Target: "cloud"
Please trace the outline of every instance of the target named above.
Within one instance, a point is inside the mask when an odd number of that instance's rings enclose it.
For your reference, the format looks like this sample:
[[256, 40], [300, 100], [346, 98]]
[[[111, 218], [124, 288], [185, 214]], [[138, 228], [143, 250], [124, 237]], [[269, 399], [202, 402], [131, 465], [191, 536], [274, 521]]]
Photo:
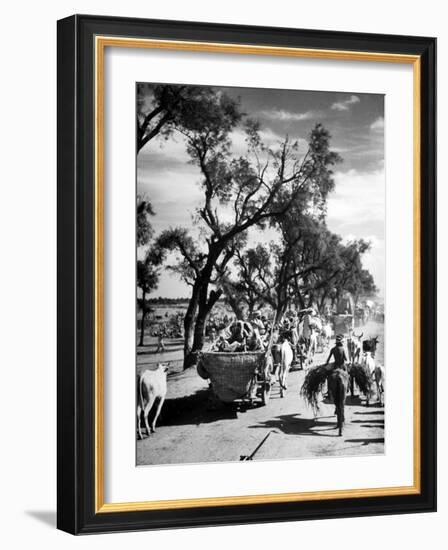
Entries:
[[384, 296], [385, 286], [385, 275], [386, 271], [385, 256], [385, 240], [371, 235], [366, 238], [371, 244], [371, 248], [363, 255], [362, 262], [364, 268], [370, 271], [374, 278], [375, 284], [379, 290], [380, 295]]
[[[231, 152], [234, 156], [247, 156], [247, 150], [248, 146], [246, 141], [247, 135], [242, 129], [238, 128], [230, 134], [230, 138], [232, 143]], [[273, 147], [279, 144], [284, 138], [267, 127], [266, 129], [263, 129], [259, 132], [261, 140], [265, 145], [269, 147]]]
[[360, 101], [359, 97], [355, 95], [351, 95], [350, 98], [340, 102], [336, 102], [332, 104], [331, 108], [332, 110], [343, 111], [348, 111], [351, 105], [355, 104], [360, 102]]
[[345, 172], [340, 171], [334, 174], [335, 184], [335, 190], [328, 198], [328, 219], [339, 228], [335, 231], [345, 235], [354, 231], [341, 231], [345, 227], [362, 224], [368, 229], [368, 223], [379, 220], [384, 221], [385, 211], [385, 176], [383, 168], [369, 172], [352, 169]]
[[316, 111], [312, 110], [304, 112], [299, 113], [288, 111], [281, 109], [271, 109], [273, 110], [261, 111], [260, 114], [265, 117], [272, 120], [276, 120], [285, 122], [294, 121], [299, 121], [310, 120], [322, 117], [323, 113], [320, 111]]
[[370, 126], [370, 130], [374, 132], [383, 132], [384, 128], [384, 118], [382, 117], [378, 117]]
[[[235, 129], [230, 135], [232, 145], [231, 148], [231, 152], [234, 157], [238, 157], [240, 156], [247, 157], [247, 150], [246, 133], [241, 129]], [[262, 143], [267, 147], [275, 150], [286, 138], [286, 132], [283, 136], [273, 131], [269, 128], [263, 128], [259, 133]], [[294, 136], [290, 136], [293, 140], [298, 142], [299, 148], [299, 153], [304, 153], [308, 148], [308, 141], [302, 138], [295, 138]]]
[[331, 193], [328, 199], [327, 221], [329, 229], [342, 236], [345, 243], [360, 238], [370, 241], [372, 248], [363, 256], [363, 266], [371, 272], [379, 289], [384, 290], [385, 280], [385, 180], [384, 168], [368, 172], [352, 169], [345, 172], [335, 172], [335, 191]]

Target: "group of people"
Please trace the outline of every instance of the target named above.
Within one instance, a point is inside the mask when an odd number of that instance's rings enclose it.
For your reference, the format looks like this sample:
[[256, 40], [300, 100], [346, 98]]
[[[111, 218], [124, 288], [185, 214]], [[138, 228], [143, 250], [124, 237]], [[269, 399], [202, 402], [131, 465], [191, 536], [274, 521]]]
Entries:
[[213, 330], [210, 332], [211, 346], [211, 350], [215, 351], [226, 352], [262, 351], [267, 348], [271, 327], [265, 316], [264, 317], [258, 312], [249, 320], [236, 320], [218, 331]]
[[[229, 325], [217, 331], [210, 330], [211, 351], [230, 352], [261, 351], [266, 350], [269, 344], [274, 345], [281, 340], [287, 339], [291, 346], [293, 353], [293, 362], [305, 365], [312, 363], [312, 359], [319, 347], [324, 348], [330, 341], [331, 326], [328, 321], [317, 316], [314, 310], [308, 309], [296, 312], [290, 312], [281, 322], [274, 325], [263, 315], [259, 312], [255, 312], [249, 319], [231, 321]], [[325, 326], [328, 330], [325, 335]]]

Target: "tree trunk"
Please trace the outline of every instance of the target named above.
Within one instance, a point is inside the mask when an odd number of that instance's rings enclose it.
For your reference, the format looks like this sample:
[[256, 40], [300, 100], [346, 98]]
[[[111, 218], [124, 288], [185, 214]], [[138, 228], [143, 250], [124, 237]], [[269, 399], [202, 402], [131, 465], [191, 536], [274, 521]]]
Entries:
[[243, 310], [240, 302], [237, 298], [232, 295], [232, 293], [231, 289], [227, 289], [226, 294], [226, 299], [228, 304], [231, 308], [237, 318], [237, 319], [242, 320], [243, 316]]
[[222, 290], [214, 291], [213, 289], [208, 297], [208, 283], [205, 283], [201, 289], [198, 302], [198, 312], [195, 323], [194, 337], [192, 353], [196, 355], [202, 350], [204, 345], [206, 324], [209, 313], [222, 294]]
[[184, 370], [196, 363], [192, 354], [194, 333], [195, 320], [197, 309], [197, 291], [193, 288], [193, 294], [188, 306], [187, 311], [184, 318], [184, 364], [183, 366]]
[[140, 332], [139, 347], [143, 346], [144, 344], [145, 324], [147, 312], [146, 305], [146, 295], [147, 294], [143, 293], [142, 298], [142, 308], [141, 327]]
[[287, 304], [286, 302], [282, 303], [279, 303], [276, 309], [274, 321], [274, 325], [276, 325], [280, 323], [283, 317], [286, 310]]
[[[185, 331], [184, 356], [184, 369], [196, 364], [198, 354], [203, 348], [205, 332], [205, 325], [207, 317], [211, 309], [221, 295], [222, 291], [212, 292], [209, 300], [207, 300], [208, 294], [208, 289], [214, 266], [224, 247], [222, 244], [219, 246], [214, 246], [210, 251], [206, 264], [194, 284], [192, 297], [189, 306], [184, 323]], [[191, 339], [193, 340], [192, 346]]]
[[253, 317], [255, 309], [255, 300], [248, 299], [248, 318], [251, 319]]
[[204, 311], [199, 308], [198, 316], [197, 316], [194, 330], [193, 353], [197, 353], [201, 351], [203, 347], [205, 338], [206, 319], [207, 319], [208, 312]]

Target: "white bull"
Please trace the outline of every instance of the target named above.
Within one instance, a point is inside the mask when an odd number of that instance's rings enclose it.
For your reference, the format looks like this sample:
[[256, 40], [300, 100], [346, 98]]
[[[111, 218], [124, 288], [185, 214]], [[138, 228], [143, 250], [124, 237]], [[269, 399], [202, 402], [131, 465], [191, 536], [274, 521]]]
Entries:
[[328, 322], [328, 323], [324, 324], [322, 328], [321, 335], [322, 349], [329, 346], [330, 344], [331, 339], [333, 335], [332, 325]]
[[[141, 417], [143, 412], [143, 417], [148, 437], [151, 432], [155, 432], [157, 420], [159, 416], [166, 396], [167, 388], [167, 366], [159, 363], [156, 369], [149, 369], [144, 371], [141, 375], [137, 376], [137, 426], [139, 439], [143, 439], [141, 428]], [[155, 407], [155, 412], [150, 426], [149, 424], [149, 415], [153, 407]]]
[[279, 372], [280, 395], [283, 397], [285, 392], [287, 389], [287, 379], [293, 358], [293, 352], [291, 347], [288, 341], [284, 340], [280, 345], [280, 352], [281, 356]]
[[376, 386], [377, 391], [377, 395], [379, 403], [383, 406], [384, 404], [385, 381], [385, 368], [381, 365], [377, 365], [374, 370], [373, 374]]
[[[368, 371], [370, 375], [371, 380], [373, 380], [375, 369], [375, 361], [373, 357], [372, 356], [371, 352], [365, 352], [363, 355], [361, 362], [361, 365], [365, 367]], [[371, 397], [371, 392], [369, 392], [366, 396], [366, 406], [369, 406], [369, 402]]]

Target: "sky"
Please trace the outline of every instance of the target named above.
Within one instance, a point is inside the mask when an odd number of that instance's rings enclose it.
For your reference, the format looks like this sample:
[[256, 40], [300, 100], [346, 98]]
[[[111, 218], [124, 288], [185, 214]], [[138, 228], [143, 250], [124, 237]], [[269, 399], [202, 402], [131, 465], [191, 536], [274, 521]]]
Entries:
[[[335, 190], [328, 197], [327, 223], [329, 229], [348, 240], [363, 238], [371, 241], [371, 250], [363, 257], [363, 264], [373, 275], [380, 294], [384, 294], [385, 266], [385, 227], [384, 116], [384, 96], [379, 94], [341, 93], [337, 92], [236, 88], [218, 88], [230, 96], [239, 99], [242, 111], [261, 123], [261, 136], [266, 145], [274, 146], [288, 136], [299, 141], [299, 152], [305, 153], [307, 140], [313, 126], [320, 121], [332, 135], [330, 146], [343, 157], [343, 162], [334, 167]], [[199, 185], [201, 177], [199, 168], [190, 164], [183, 139], [178, 133], [167, 140], [154, 139], [141, 149], [137, 158], [137, 193], [149, 197], [157, 214], [151, 220], [157, 234], [168, 227], [182, 226], [191, 227], [191, 217], [203, 197]], [[159, 285], [153, 296], [182, 297], [190, 295], [189, 288], [174, 275], [164, 269], [161, 276]], [[243, 131], [238, 128], [231, 134], [233, 154], [244, 156], [246, 150]], [[258, 234], [258, 240], [268, 237]]]

